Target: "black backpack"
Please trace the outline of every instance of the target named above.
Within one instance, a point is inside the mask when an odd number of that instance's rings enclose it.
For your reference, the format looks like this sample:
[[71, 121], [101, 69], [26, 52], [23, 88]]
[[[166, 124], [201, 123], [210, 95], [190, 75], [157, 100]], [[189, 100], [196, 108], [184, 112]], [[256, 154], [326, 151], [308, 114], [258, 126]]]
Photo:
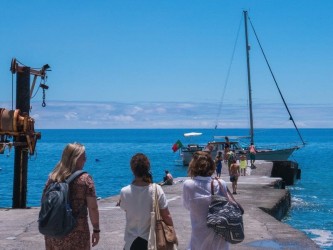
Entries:
[[87, 171], [79, 170], [70, 175], [64, 182], [54, 182], [49, 185], [41, 201], [41, 209], [40, 209], [38, 222], [39, 232], [45, 235], [58, 238], [65, 236], [72, 231], [76, 224], [76, 219], [72, 213], [72, 209], [70, 205], [69, 196], [69, 184], [76, 178]]

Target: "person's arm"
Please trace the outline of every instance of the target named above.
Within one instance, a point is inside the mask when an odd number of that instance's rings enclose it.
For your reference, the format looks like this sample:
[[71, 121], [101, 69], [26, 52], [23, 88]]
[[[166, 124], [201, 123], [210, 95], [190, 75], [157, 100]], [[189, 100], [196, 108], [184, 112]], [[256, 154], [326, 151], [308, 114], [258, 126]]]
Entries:
[[92, 245], [93, 247], [97, 245], [99, 241], [100, 236], [99, 234], [100, 230], [99, 223], [99, 213], [97, 201], [96, 197], [88, 197], [86, 198], [87, 202], [87, 205], [89, 213], [89, 217], [92, 225], [93, 226], [92, 241]]
[[160, 214], [163, 220], [167, 225], [172, 226], [173, 226], [173, 221], [170, 213], [168, 207], [164, 208], [166, 209], [160, 209]]
[[126, 206], [124, 197], [123, 188], [120, 193], [119, 199], [116, 205], [120, 207], [122, 210], [126, 211], [125, 206], [125, 204]]

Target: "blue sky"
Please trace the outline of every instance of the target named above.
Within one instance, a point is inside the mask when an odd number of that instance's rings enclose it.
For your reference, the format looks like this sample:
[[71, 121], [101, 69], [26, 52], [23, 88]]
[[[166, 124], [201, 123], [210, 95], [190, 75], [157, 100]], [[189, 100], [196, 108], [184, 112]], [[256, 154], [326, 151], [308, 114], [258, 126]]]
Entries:
[[[333, 2], [329, 0], [279, 1], [226, 1], [202, 0], [184, 1], [180, 0], [158, 1], [105, 1], [36, 1], [1, 1], [0, 6], [0, 107], [11, 109], [12, 98], [12, 76], [9, 70], [11, 59], [15, 57], [24, 64], [37, 69], [48, 62], [52, 70], [48, 75], [49, 89], [46, 93], [46, 108], [41, 108], [42, 96], [40, 91], [33, 100], [31, 114], [36, 120], [36, 128], [210, 128], [216, 125], [227, 128], [248, 126], [245, 48], [242, 11], [247, 10], [277, 80], [297, 124], [300, 128], [333, 128], [333, 100], [332, 96], [333, 68], [333, 18], [331, 14]], [[255, 127], [292, 127], [258, 47], [251, 31], [250, 35], [251, 55], [251, 71]], [[235, 43], [236, 48], [227, 85], [226, 81]], [[238, 27], [240, 32], [236, 43]], [[222, 103], [221, 112], [217, 111]]]

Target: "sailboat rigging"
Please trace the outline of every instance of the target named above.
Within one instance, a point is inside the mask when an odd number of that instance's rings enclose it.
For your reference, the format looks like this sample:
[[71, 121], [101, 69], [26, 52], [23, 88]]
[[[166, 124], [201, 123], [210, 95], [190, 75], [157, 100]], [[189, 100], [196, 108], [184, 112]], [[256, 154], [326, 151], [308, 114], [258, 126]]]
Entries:
[[[250, 124], [250, 143], [254, 143], [254, 132], [253, 117], [252, 96], [251, 75], [250, 66], [250, 49], [248, 37], [248, 21], [250, 22], [251, 26], [261, 50], [279, 93], [282, 100], [289, 115], [289, 118], [293, 123], [302, 142], [304, 147], [305, 143], [299, 131], [288, 107], [269, 64], [266, 56], [260, 43], [252, 23], [248, 15], [247, 11], [243, 11], [245, 31], [245, 38], [247, 70], [247, 81], [248, 89]], [[224, 151], [227, 141], [218, 141], [218, 139], [225, 139], [227, 136], [215, 136], [213, 141], [207, 143], [206, 147], [197, 145], [194, 150], [193, 144], [186, 146], [181, 148], [181, 153], [183, 165], [187, 165], [191, 159], [194, 152], [198, 150], [203, 150], [203, 148], [211, 152], [212, 157], [215, 157], [219, 151]], [[300, 148], [299, 146], [295, 146], [291, 147], [278, 149], [257, 148], [256, 159], [261, 160], [267, 160], [271, 161], [278, 160], [288, 160], [292, 153]], [[243, 148], [237, 138], [233, 136], [228, 136], [233, 140], [227, 143], [231, 148], [236, 154], [244, 153], [249, 154], [248, 149]], [[218, 128], [216, 124], [215, 129]], [[219, 112], [221, 108], [220, 105]]]
[[244, 16], [245, 28], [246, 45], [247, 65], [248, 78], [249, 98], [250, 120], [250, 125], [251, 129], [250, 133], [251, 139], [251, 143], [254, 143], [253, 121], [252, 102], [252, 98], [250, 70], [250, 62], [249, 55], [250, 47], [248, 43], [248, 29], [247, 20], [249, 20], [253, 31], [265, 60], [279, 93], [281, 98], [288, 113], [290, 117], [289, 119], [292, 121], [295, 128], [304, 146], [306, 144], [305, 143], [294, 120], [289, 109], [280, 89], [277, 82], [269, 63], [258, 38], [257, 34], [251, 21], [249, 17], [248, 16], [247, 11], [243, 11]]

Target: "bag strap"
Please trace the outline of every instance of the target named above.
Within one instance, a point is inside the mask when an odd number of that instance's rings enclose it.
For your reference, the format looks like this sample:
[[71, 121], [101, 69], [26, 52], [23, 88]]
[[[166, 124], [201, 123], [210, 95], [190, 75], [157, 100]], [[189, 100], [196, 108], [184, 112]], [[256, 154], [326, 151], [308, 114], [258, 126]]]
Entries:
[[214, 178], [212, 178], [211, 183], [211, 195], [214, 195]]
[[78, 170], [76, 171], [65, 180], [66, 183], [69, 184], [76, 178], [82, 174], [87, 172], [83, 170]]
[[218, 178], [216, 177], [212, 179], [211, 184], [211, 194], [214, 195], [214, 180], [217, 180], [219, 185], [219, 187], [229, 202], [231, 202], [236, 205], [238, 206], [242, 213], [243, 215], [244, 211], [244, 210], [241, 205], [237, 202], [232, 194], [228, 188], [229, 187], [226, 187], [227, 191], [224, 189], [222, 184]]
[[156, 189], [155, 188], [155, 184], [152, 184], [152, 211], [155, 212], [155, 206], [156, 206], [155, 202], [156, 198], [155, 195]]
[[219, 185], [219, 187], [222, 191], [223, 193], [226, 197], [228, 200], [228, 197], [224, 189], [222, 184], [218, 178], [216, 177], [214, 178], [212, 178], [211, 185], [211, 195], [214, 195], [214, 180], [217, 180]]
[[[84, 173], [87, 173], [87, 171], [82, 170], [78, 170], [76, 171], [65, 180], [65, 181], [68, 185], [79, 176]], [[79, 211], [76, 216], [73, 217], [77, 218], [84, 210], [85, 208], [86, 210], [86, 205], [82, 205], [79, 210]], [[67, 201], [69, 202], [69, 194], [67, 197]]]
[[157, 186], [158, 185], [154, 184], [155, 185], [154, 190], [155, 188], [155, 206], [156, 220], [162, 220], [160, 213], [159, 205], [158, 201], [158, 197]]

